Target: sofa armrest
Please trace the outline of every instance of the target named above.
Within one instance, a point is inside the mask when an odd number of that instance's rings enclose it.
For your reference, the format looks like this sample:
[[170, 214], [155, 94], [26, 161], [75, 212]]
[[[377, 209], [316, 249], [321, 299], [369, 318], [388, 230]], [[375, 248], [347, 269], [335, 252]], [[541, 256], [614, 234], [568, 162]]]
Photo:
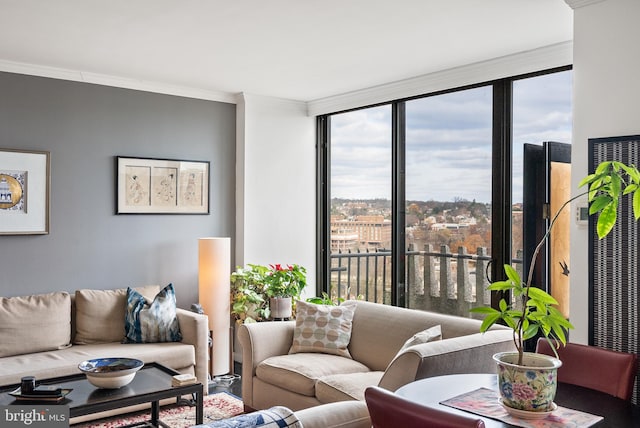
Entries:
[[386, 369], [379, 386], [391, 391], [396, 391], [401, 386], [418, 379], [448, 374], [469, 373], [496, 373], [496, 365], [491, 356], [498, 352], [515, 351], [515, 346], [513, 340], [513, 332], [509, 329], [497, 329], [490, 331], [429, 342], [411, 347], [395, 357]]
[[255, 374], [256, 368], [260, 363], [271, 356], [284, 355], [288, 354], [293, 341], [293, 334], [295, 326], [295, 321], [273, 321], [271, 322], [263, 322], [244, 324], [240, 325], [238, 331], [238, 340], [242, 350], [242, 396], [245, 408], [253, 409], [253, 378]]
[[185, 310], [177, 307], [176, 312], [179, 323], [182, 336], [182, 342], [194, 346], [195, 354], [195, 375], [200, 383], [204, 385], [205, 394], [207, 394], [208, 376], [209, 339], [208, 316]]

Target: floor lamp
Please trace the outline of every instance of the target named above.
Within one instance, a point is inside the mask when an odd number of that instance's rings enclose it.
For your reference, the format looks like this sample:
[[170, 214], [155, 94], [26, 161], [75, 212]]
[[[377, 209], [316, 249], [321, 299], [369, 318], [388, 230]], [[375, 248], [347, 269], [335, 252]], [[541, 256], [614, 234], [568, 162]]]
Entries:
[[230, 238], [215, 238], [199, 238], [199, 302], [208, 318], [209, 328], [212, 340], [212, 348], [209, 369], [211, 378], [230, 373], [230, 357], [231, 353], [230, 340]]

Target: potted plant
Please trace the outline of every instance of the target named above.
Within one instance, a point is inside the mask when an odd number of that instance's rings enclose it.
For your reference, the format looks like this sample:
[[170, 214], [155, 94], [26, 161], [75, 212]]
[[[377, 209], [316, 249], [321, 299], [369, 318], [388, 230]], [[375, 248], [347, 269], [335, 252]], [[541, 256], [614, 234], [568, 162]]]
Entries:
[[253, 264], [248, 264], [245, 268], [237, 266], [236, 271], [231, 274], [231, 313], [235, 318], [237, 323], [248, 323], [260, 321], [268, 319], [270, 315], [269, 308], [266, 303], [265, 294], [265, 278], [269, 270], [269, 267]]
[[346, 300], [344, 298], [340, 297], [331, 298], [327, 292], [323, 292], [321, 296], [317, 296], [306, 298], [306, 302], [321, 305], [327, 305], [338, 306]]
[[299, 265], [295, 264], [284, 267], [280, 264], [270, 265], [270, 268], [265, 277], [265, 295], [271, 299], [269, 305], [272, 318], [290, 318], [292, 315], [293, 299], [299, 299], [303, 290], [306, 285], [306, 269]]
[[587, 176], [579, 183], [579, 187], [588, 186], [586, 191], [570, 199], [563, 204], [553, 218], [533, 254], [526, 282], [523, 282], [516, 270], [509, 265], [504, 265], [507, 280], [494, 282], [487, 288], [493, 291], [510, 292], [522, 307], [514, 307], [503, 298], [499, 303], [499, 308], [483, 307], [475, 308], [471, 311], [485, 315], [481, 328], [482, 333], [498, 322], [504, 323], [513, 330], [513, 338], [517, 353], [497, 353], [494, 358], [498, 364], [498, 377], [501, 399], [507, 408], [538, 412], [552, 411], [557, 381], [556, 370], [562, 364], [558, 359], [537, 354], [524, 352], [524, 342], [541, 334], [549, 342], [554, 350], [558, 346], [566, 344], [566, 330], [574, 328], [555, 306], [558, 302], [548, 293], [531, 285], [537, 257], [561, 212], [569, 203], [578, 198], [588, 194], [589, 215], [598, 214], [596, 229], [600, 240], [608, 235], [616, 221], [620, 197], [627, 195], [633, 197], [633, 208], [635, 219], [640, 219], [640, 173], [635, 166], [628, 166], [618, 161], [609, 161], [600, 163], [594, 173]]

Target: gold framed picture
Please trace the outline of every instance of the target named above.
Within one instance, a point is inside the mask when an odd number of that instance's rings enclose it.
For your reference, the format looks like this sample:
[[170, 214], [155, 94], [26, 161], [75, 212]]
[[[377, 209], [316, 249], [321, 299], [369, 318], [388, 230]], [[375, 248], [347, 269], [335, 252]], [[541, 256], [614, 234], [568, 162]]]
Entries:
[[46, 151], [32, 151], [0, 148], [0, 235], [49, 234], [49, 228], [50, 161], [50, 153]]

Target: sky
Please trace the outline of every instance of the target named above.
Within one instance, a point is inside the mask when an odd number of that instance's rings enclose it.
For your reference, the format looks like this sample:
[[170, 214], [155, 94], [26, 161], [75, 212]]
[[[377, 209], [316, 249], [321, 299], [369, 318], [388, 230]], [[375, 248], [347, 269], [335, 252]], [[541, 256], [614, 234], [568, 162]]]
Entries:
[[[450, 201], [459, 198], [491, 203], [491, 87], [481, 87], [463, 91], [408, 101], [406, 105], [406, 188], [406, 200], [427, 200]], [[384, 105], [367, 109], [333, 115], [331, 121], [331, 197], [355, 199], [391, 198], [391, 106]], [[526, 143], [541, 144], [542, 140], [571, 143], [571, 116], [572, 72], [568, 71], [521, 80], [514, 83], [513, 135], [514, 153], [514, 202], [522, 202], [522, 146]]]

